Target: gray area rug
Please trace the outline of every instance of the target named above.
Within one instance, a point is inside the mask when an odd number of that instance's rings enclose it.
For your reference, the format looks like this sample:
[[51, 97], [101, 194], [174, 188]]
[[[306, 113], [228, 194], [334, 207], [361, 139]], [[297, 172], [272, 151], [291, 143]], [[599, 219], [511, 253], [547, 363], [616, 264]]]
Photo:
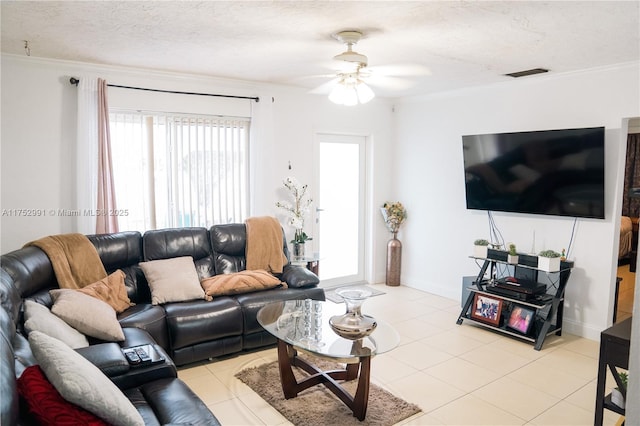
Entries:
[[[325, 295], [326, 299], [331, 301], [335, 303], [343, 303], [343, 298], [334, 292], [340, 288], [344, 288], [344, 286], [338, 287], [325, 290]], [[384, 294], [386, 293], [366, 285], [355, 285], [352, 287], [364, 288], [372, 292], [371, 297]]]
[[[322, 385], [314, 386], [302, 392], [295, 398], [285, 400], [281, 385], [277, 360], [257, 367], [246, 369], [237, 373], [236, 377], [251, 388], [292, 423], [296, 425], [312, 426], [347, 425], [393, 425], [421, 411], [417, 405], [406, 402], [374, 384], [370, 384], [369, 402], [365, 419], [361, 422], [354, 417], [350, 409]], [[323, 370], [329, 370], [339, 368], [337, 363], [304, 355], [307, 359]], [[357, 380], [341, 383], [353, 396], [357, 384]], [[309, 374], [294, 367], [294, 373], [299, 380]]]

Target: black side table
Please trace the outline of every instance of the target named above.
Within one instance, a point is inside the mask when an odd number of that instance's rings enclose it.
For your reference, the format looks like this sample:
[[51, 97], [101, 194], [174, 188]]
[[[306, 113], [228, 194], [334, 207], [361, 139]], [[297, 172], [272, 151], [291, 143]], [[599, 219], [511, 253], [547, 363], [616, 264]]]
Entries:
[[619, 407], [611, 402], [611, 394], [605, 396], [606, 375], [608, 367], [609, 368], [622, 394], [626, 397], [626, 388], [622, 383], [618, 372], [618, 368], [628, 370], [631, 332], [632, 318], [628, 318], [620, 322], [605, 330], [601, 334], [599, 359], [596, 394], [596, 404], [594, 426], [601, 426], [603, 423], [603, 411], [605, 408], [621, 415], [625, 415], [625, 409]]

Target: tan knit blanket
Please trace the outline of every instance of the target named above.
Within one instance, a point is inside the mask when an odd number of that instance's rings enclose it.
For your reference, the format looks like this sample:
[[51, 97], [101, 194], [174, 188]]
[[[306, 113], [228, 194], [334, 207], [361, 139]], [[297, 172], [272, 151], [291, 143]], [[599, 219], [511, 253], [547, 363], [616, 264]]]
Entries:
[[282, 273], [283, 267], [288, 261], [283, 251], [283, 238], [281, 224], [273, 217], [268, 216], [248, 218], [245, 222], [247, 237], [245, 254], [246, 258], [246, 270], [253, 270], [261, 269], [277, 274]]
[[26, 244], [25, 246], [35, 246], [43, 250], [50, 259], [60, 288], [73, 289], [78, 289], [107, 277], [106, 271], [95, 248], [86, 236], [78, 233], [72, 233], [45, 237]]

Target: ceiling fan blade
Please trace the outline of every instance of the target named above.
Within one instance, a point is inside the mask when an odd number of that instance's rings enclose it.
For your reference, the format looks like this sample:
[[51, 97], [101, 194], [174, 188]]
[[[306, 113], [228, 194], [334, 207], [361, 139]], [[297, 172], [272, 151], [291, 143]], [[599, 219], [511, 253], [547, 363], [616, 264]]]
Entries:
[[293, 81], [306, 81], [314, 79], [323, 79], [336, 78], [336, 73], [328, 73], [326, 74], [321, 74], [309, 75], [297, 77], [291, 80]]
[[393, 65], [378, 65], [371, 68], [371, 72], [376, 74], [380, 74], [388, 76], [427, 76], [432, 74], [429, 68], [425, 66], [417, 64], [395, 64]]
[[326, 82], [309, 91], [309, 93], [314, 94], [321, 94], [326, 95], [326, 94], [330, 93], [331, 89], [335, 86], [340, 79], [336, 77]]
[[392, 89], [399, 90], [405, 90], [413, 86], [414, 83], [408, 79], [404, 79], [396, 77], [381, 75], [372, 73], [372, 74], [364, 79], [364, 81], [372, 86], [376, 86], [382, 88]]

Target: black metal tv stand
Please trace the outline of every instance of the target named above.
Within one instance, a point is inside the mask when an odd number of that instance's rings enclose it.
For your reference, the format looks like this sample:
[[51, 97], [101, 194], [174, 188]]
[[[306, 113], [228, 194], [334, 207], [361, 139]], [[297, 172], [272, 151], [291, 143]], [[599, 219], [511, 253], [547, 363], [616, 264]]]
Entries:
[[[546, 337], [552, 334], [561, 335], [564, 304], [564, 294], [574, 263], [570, 261], [561, 261], [559, 272], [547, 272], [537, 268], [537, 256], [519, 254], [518, 265], [507, 263], [507, 251], [494, 250], [490, 249], [487, 259], [473, 258], [483, 261], [480, 271], [475, 280], [457, 321], [458, 326], [466, 320], [504, 334], [534, 343], [534, 350], [541, 350]], [[497, 264], [509, 265], [530, 270], [537, 277], [538, 272], [545, 274], [558, 277], [554, 292], [536, 296], [525, 300], [491, 292], [494, 274]], [[485, 321], [480, 321], [472, 316], [472, 308], [477, 294], [488, 298], [498, 300], [507, 307], [500, 312], [501, 317], [492, 324]], [[532, 326], [526, 334], [507, 327], [507, 315], [514, 306], [521, 306], [534, 311], [535, 315]], [[484, 277], [489, 270], [489, 278]]]

